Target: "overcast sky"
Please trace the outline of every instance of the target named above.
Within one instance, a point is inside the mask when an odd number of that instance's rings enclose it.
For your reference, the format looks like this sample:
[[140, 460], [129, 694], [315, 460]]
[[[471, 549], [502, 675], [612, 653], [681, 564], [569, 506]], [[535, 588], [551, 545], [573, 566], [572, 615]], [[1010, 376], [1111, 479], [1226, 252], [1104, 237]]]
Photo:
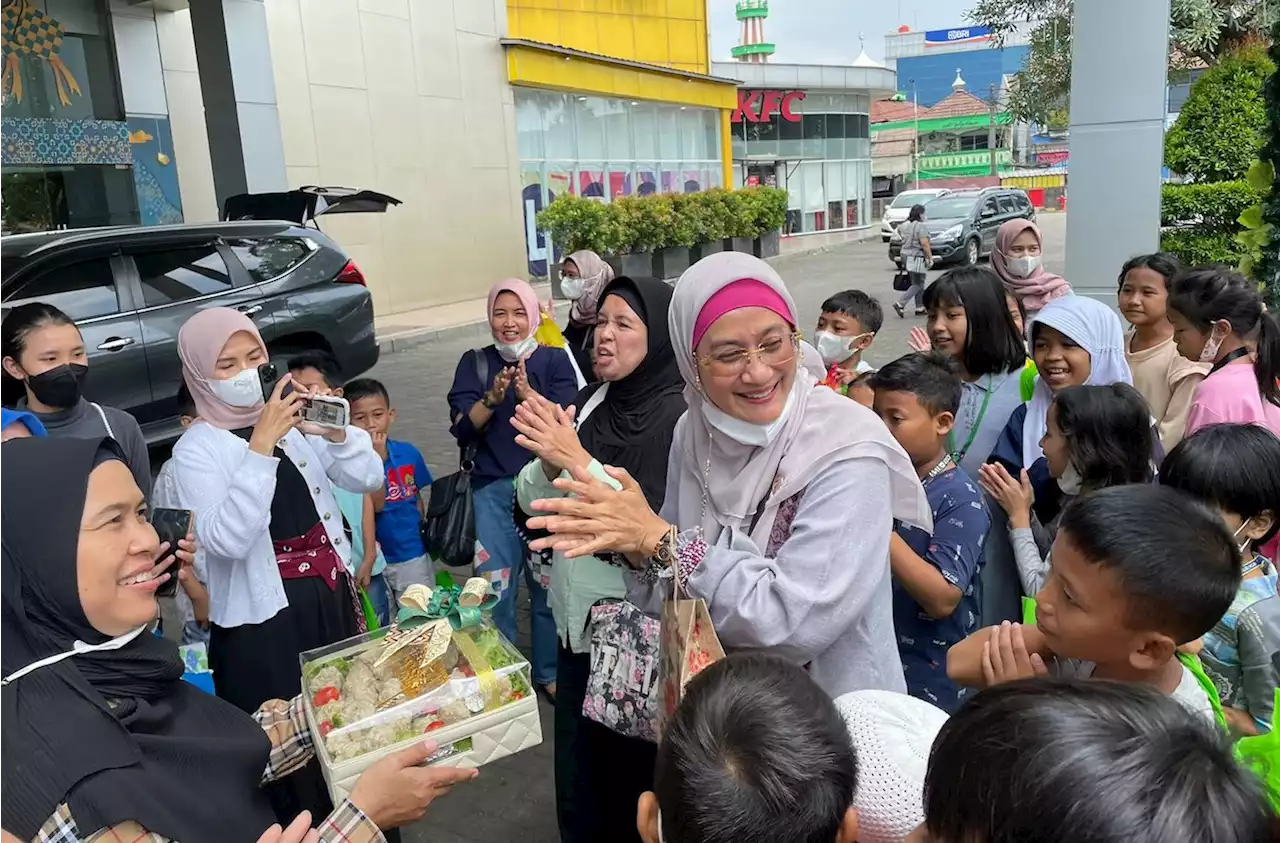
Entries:
[[[766, 39], [778, 46], [772, 61], [819, 64], [850, 63], [859, 53], [859, 33], [865, 34], [867, 54], [880, 61], [884, 55], [884, 35], [905, 24], [918, 31], [951, 28], [967, 23], [965, 13], [973, 4], [973, 0], [771, 0], [769, 16], [765, 24]], [[730, 60], [730, 49], [739, 42], [739, 25], [734, 16], [735, 0], [709, 0], [712, 55], [714, 61]]]

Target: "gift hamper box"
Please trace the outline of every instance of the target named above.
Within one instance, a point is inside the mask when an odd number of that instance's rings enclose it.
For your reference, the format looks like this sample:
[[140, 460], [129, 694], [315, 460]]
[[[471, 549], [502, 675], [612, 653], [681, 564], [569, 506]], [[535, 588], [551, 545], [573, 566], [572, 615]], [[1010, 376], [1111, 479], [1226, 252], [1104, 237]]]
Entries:
[[440, 746], [428, 763], [473, 768], [542, 743], [541, 725], [528, 662], [483, 613], [494, 601], [484, 580], [471, 579], [462, 590], [413, 586], [401, 600], [402, 608], [393, 626], [300, 654], [306, 714], [326, 782], [336, 804], [347, 796], [362, 772], [382, 758], [429, 737]]

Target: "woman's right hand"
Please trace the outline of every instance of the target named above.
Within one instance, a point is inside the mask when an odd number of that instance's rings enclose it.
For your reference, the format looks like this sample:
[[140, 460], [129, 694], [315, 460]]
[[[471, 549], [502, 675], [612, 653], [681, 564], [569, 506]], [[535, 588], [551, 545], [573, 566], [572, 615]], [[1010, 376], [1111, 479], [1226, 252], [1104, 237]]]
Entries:
[[483, 403], [491, 409], [504, 401], [508, 390], [514, 379], [516, 371], [514, 367], [504, 367], [496, 376], [491, 387], [484, 396]]
[[587, 466], [591, 461], [591, 457], [582, 446], [573, 424], [574, 409], [565, 410], [536, 394], [518, 404], [511, 422], [518, 432], [515, 442], [538, 456], [549, 470], [548, 475], [558, 476], [561, 471], [575, 465]]
[[350, 795], [350, 801], [381, 829], [386, 830], [420, 819], [434, 799], [449, 792], [455, 784], [471, 781], [479, 774], [477, 770], [452, 767], [419, 767], [438, 749], [435, 741], [425, 741], [417, 745], [388, 756], [367, 769], [358, 779]]
[[306, 399], [306, 393], [295, 388], [287, 395], [282, 394], [286, 385], [292, 381], [292, 373], [286, 373], [275, 386], [270, 399], [264, 406], [249, 441], [249, 449], [265, 456], [271, 456], [278, 442], [299, 423], [301, 410]]

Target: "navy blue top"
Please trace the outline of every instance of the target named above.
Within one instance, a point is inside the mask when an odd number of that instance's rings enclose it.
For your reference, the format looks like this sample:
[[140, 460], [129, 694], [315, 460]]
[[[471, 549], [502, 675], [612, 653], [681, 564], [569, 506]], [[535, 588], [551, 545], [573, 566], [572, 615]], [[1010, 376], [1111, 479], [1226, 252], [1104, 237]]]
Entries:
[[[452, 420], [451, 432], [463, 448], [475, 440], [477, 447], [473, 477], [476, 487], [501, 478], [514, 478], [533, 457], [531, 453], [515, 443], [516, 430], [510, 423], [517, 403], [514, 385], [509, 388], [503, 402], [496, 406], [490, 419], [478, 432], [469, 418], [468, 411], [488, 391], [499, 372], [509, 364], [502, 359], [492, 344], [478, 351], [467, 351], [459, 361], [448, 399]], [[544, 397], [562, 406], [571, 405], [578, 391], [576, 375], [564, 349], [539, 347], [524, 361], [531, 387]], [[488, 366], [487, 381], [481, 385], [476, 369], [474, 353], [485, 353]]]
[[924, 482], [924, 488], [933, 514], [934, 536], [916, 528], [897, 523], [895, 530], [914, 552], [937, 569], [947, 581], [961, 591], [962, 596], [954, 612], [947, 617], [936, 619], [928, 615], [895, 578], [893, 585], [893, 607], [895, 628], [908, 691], [911, 695], [929, 702], [948, 712], [954, 712], [966, 693], [946, 676], [946, 659], [948, 649], [978, 629], [981, 598], [978, 574], [983, 564], [983, 543], [991, 522], [980, 490], [964, 470], [958, 466]]
[[411, 443], [394, 440], [387, 440], [388, 457], [384, 461], [385, 483], [385, 501], [382, 511], [375, 515], [376, 538], [388, 563], [400, 563], [424, 556], [426, 551], [421, 538], [419, 500], [424, 489], [428, 492], [433, 478], [419, 450]]

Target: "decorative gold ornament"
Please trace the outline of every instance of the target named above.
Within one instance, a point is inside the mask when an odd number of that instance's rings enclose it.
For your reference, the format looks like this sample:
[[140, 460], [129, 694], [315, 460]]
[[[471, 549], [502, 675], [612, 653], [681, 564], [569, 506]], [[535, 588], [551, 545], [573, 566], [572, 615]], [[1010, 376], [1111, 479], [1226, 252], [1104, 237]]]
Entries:
[[0, 53], [4, 57], [3, 71], [0, 75], [0, 89], [8, 92], [20, 103], [23, 93], [20, 66], [21, 58], [32, 58], [47, 61], [52, 69], [60, 103], [64, 106], [70, 106], [69, 92], [82, 96], [81, 89], [70, 71], [57, 54], [63, 42], [64, 32], [58, 21], [34, 7], [30, 0], [12, 0], [0, 10]]

